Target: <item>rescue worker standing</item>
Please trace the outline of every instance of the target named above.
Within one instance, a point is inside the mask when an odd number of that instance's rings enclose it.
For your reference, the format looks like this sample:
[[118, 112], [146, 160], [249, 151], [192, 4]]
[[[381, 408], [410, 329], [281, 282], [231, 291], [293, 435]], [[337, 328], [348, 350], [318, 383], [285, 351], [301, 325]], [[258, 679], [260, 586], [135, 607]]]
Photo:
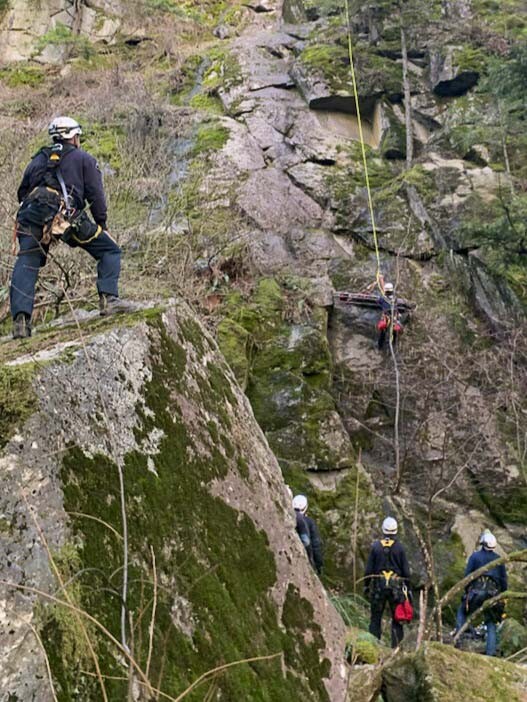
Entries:
[[403, 587], [408, 585], [410, 574], [407, 558], [403, 547], [396, 538], [398, 528], [397, 521], [391, 517], [387, 517], [383, 522], [382, 526], [383, 538], [375, 541], [372, 545], [367, 562], [365, 574], [365, 596], [370, 600], [371, 612], [369, 632], [380, 639], [381, 633], [382, 617], [387, 602], [392, 616], [391, 633], [391, 647], [396, 648], [403, 639], [403, 624], [394, 620], [394, 613], [396, 605], [401, 598]]
[[[501, 564], [494, 567], [489, 567], [489, 570], [468, 585], [464, 594], [456, 616], [456, 632], [466, 623], [467, 614], [476, 611], [485, 601], [507, 590], [507, 575], [505, 565]], [[484, 566], [499, 558], [495, 551], [497, 544], [495, 536], [489, 531], [485, 530], [480, 539], [481, 548], [473, 552], [468, 561], [465, 571], [464, 578]], [[495, 657], [497, 644], [496, 625], [503, 612], [503, 605], [501, 602], [483, 611], [486, 628], [486, 655]]]
[[308, 557], [313, 567], [320, 576], [323, 566], [323, 558], [322, 543], [317, 525], [313, 519], [307, 516], [308, 501], [305, 495], [298, 494], [293, 499], [293, 507], [297, 516], [297, 532], [305, 546]]
[[[11, 314], [13, 319], [13, 338], [31, 337], [31, 318], [39, 269], [45, 265], [50, 245], [53, 239], [52, 222], [62, 201], [62, 210], [82, 215], [82, 228], [71, 228], [70, 232], [77, 232], [78, 236], [62, 236], [63, 240], [70, 246], [84, 248], [97, 262], [97, 285], [101, 315], [130, 310], [131, 305], [118, 298], [118, 281], [120, 273], [121, 249], [106, 230], [107, 222], [107, 208], [101, 173], [95, 159], [80, 148], [81, 127], [76, 121], [68, 117], [57, 117], [50, 125], [48, 131], [54, 145], [42, 149], [35, 155], [25, 170], [18, 192], [18, 200], [21, 205], [17, 217], [17, 234], [19, 250], [12, 277], [10, 291]], [[83, 211], [87, 202], [95, 223]]]

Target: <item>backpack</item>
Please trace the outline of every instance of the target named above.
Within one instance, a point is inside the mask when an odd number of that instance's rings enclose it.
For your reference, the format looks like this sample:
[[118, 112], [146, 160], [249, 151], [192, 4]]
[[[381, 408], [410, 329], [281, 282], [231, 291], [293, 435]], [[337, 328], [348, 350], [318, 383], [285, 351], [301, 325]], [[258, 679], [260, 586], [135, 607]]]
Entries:
[[72, 145], [58, 142], [50, 147], [45, 147], [39, 152], [45, 155], [47, 159], [46, 167], [39, 183], [26, 197], [21, 204], [17, 214], [17, 222], [24, 226], [30, 225], [49, 229], [59, 212], [66, 209], [65, 197], [59, 179], [59, 170], [60, 164], [65, 155], [76, 148]]
[[84, 210], [77, 212], [72, 209], [69, 196], [60, 169], [60, 164], [66, 154], [76, 148], [70, 144], [63, 144], [59, 142], [54, 144], [50, 147], [45, 147], [38, 153], [44, 153], [47, 158], [47, 164], [40, 183], [26, 196], [17, 213], [17, 222], [23, 226], [31, 225], [41, 227], [43, 231], [43, 243], [49, 243], [53, 237], [59, 237], [72, 245], [88, 243], [97, 237], [102, 232], [102, 228], [91, 220]]
[[[482, 575], [470, 584], [467, 592], [466, 603], [466, 608], [468, 615], [472, 614], [482, 606], [485, 601], [499, 594], [500, 590], [497, 584], [493, 578], [487, 575]], [[502, 603], [497, 603], [497, 605]]]

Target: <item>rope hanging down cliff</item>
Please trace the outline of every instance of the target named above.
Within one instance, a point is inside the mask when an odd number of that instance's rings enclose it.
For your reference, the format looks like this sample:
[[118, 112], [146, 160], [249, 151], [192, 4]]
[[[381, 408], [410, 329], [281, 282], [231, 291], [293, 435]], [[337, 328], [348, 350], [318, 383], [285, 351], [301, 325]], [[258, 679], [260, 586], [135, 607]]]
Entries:
[[375, 249], [377, 268], [376, 276], [377, 284], [382, 295], [383, 292], [381, 282], [381, 271], [380, 254], [374, 212], [366, 154], [365, 143], [363, 135], [361, 114], [354, 65], [352, 43], [352, 33], [349, 0], [345, 0], [347, 29], [348, 49], [350, 65], [350, 71], [353, 89], [361, 150], [364, 169], [369, 208], [372, 227], [372, 232]]
[[[353, 57], [351, 20], [349, 0], [345, 0], [348, 48], [350, 67], [350, 72], [353, 90], [361, 149], [367, 194], [376, 258], [376, 282], [380, 292], [384, 295], [383, 289], [379, 246], [369, 176], [365, 144], [363, 133], [359, 99]], [[400, 416], [400, 380], [398, 364], [393, 345], [393, 325], [391, 325], [389, 335], [389, 345], [395, 372], [396, 400], [394, 427], [395, 480], [394, 491], [399, 492], [401, 481], [399, 424]], [[392, 319], [395, 319], [395, 296], [392, 306]]]

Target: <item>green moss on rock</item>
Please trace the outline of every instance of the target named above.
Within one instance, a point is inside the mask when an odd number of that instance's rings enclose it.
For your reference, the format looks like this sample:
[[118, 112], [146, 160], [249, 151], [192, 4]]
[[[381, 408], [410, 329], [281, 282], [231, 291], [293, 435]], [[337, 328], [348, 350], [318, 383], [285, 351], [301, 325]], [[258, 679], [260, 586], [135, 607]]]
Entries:
[[247, 386], [249, 370], [249, 361], [251, 341], [251, 336], [247, 330], [233, 320], [226, 318], [219, 324], [217, 333], [218, 343], [222, 352], [233, 371], [238, 381], [244, 390]]
[[399, 702], [458, 702], [465, 699], [474, 702], [521, 702], [527, 682], [527, 674], [523, 668], [504, 661], [471, 653], [461, 652], [452, 647], [436, 643], [424, 644], [418, 653], [398, 656], [384, 669], [383, 676], [385, 694], [390, 701]]
[[[329, 662], [319, 658], [324, 644], [319, 628], [313, 624], [311, 607], [294, 592], [289, 593], [281, 623], [270, 591], [276, 583], [276, 565], [264, 532], [258, 530], [249, 518], [209, 492], [210, 481], [224, 478], [234, 463], [245, 474], [248, 468], [230, 429], [227, 407], [236, 403], [222, 364], [211, 363], [206, 342], [196, 343], [194, 326], [181, 323], [183, 338], [197, 355], [196, 368], [206, 367], [206, 374], [193, 376], [199, 382], [189, 384], [186, 373], [190, 360], [183, 345], [169, 337], [159, 319], [151, 320], [151, 377], [144, 389], [145, 408], [140, 409], [136, 436], [139, 443], [156, 431], [161, 436], [156, 453], [149, 457], [138, 451], [128, 452], [123, 463], [130, 556], [128, 608], [133, 626], [133, 655], [144, 668], [147, 656], [153, 592], [152, 548], [155, 554], [158, 587], [151, 675], [154, 684], [175, 697], [204, 672], [220, 664], [249, 657], [284, 652], [286, 667], [279, 660], [238, 666], [215, 678], [214, 684], [224, 699], [266, 702], [297, 697], [314, 702], [327, 699], [322, 678], [329, 672]], [[119, 638], [123, 547], [118, 467], [105, 455], [90, 456], [73, 446], [63, 459], [62, 474], [65, 508], [70, 515], [75, 557], [68, 560], [76, 575], [76, 601]], [[96, 681], [82, 671], [91, 670], [89, 661], [81, 661], [71, 646], [60, 647], [67, 628], [59, 623], [63, 615], [52, 610], [42, 632], [60, 702], [76, 699], [100, 700]], [[127, 676], [113, 647], [98, 633], [93, 639], [104, 676]], [[109, 702], [120, 702], [126, 698], [127, 681], [107, 679]], [[192, 417], [185, 414], [192, 405], [211, 419], [197, 437]], [[199, 702], [207, 692], [206, 684], [187, 696], [189, 702]], [[230, 440], [218, 442], [224, 434]]]
[[16, 428], [20, 428], [26, 419], [36, 410], [36, 396], [32, 386], [32, 382], [36, 372], [35, 364], [26, 364], [19, 366], [0, 366], [0, 449], [5, 445]]
[[512, 655], [527, 648], [527, 628], [521, 624], [515, 618], [507, 618], [504, 622], [499, 633], [499, 646], [502, 656], [507, 657]]
[[373, 665], [378, 664], [381, 660], [383, 653], [387, 653], [389, 649], [387, 649], [378, 641], [376, 637], [369, 633], [353, 627], [348, 630], [346, 638], [346, 647], [348, 651], [348, 656], [352, 664], [362, 664]]

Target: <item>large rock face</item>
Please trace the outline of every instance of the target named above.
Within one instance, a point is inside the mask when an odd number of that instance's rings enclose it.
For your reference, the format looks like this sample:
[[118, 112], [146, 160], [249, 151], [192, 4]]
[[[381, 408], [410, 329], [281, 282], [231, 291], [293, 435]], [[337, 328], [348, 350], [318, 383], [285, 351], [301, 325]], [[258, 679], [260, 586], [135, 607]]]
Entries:
[[[225, 700], [278, 700], [283, 698], [338, 702], [344, 699], [343, 627], [307, 562], [296, 533], [280, 471], [244, 397], [213, 341], [184, 305], [134, 316], [115, 329], [65, 328], [42, 336], [21, 357], [13, 345], [3, 345], [8, 361], [2, 368], [3, 408], [10, 401], [11, 412], [2, 424], [0, 569], [2, 582], [0, 608], [0, 687], [10, 700], [44, 702], [53, 699], [46, 662], [59, 700], [102, 700], [94, 659], [103, 675], [116, 677], [106, 682], [107, 699], [119, 701], [126, 696], [128, 670], [123, 651], [103, 633], [101, 625], [122, 643], [123, 625], [128, 647], [153, 686], [175, 697], [207, 669], [246, 658], [280, 654], [270, 661], [235, 667], [214, 680], [215, 692]], [[133, 699], [143, 699], [144, 677], [132, 675]], [[127, 582], [125, 623], [120, 619], [124, 578]], [[98, 620], [97, 624], [67, 607], [74, 605]]]

